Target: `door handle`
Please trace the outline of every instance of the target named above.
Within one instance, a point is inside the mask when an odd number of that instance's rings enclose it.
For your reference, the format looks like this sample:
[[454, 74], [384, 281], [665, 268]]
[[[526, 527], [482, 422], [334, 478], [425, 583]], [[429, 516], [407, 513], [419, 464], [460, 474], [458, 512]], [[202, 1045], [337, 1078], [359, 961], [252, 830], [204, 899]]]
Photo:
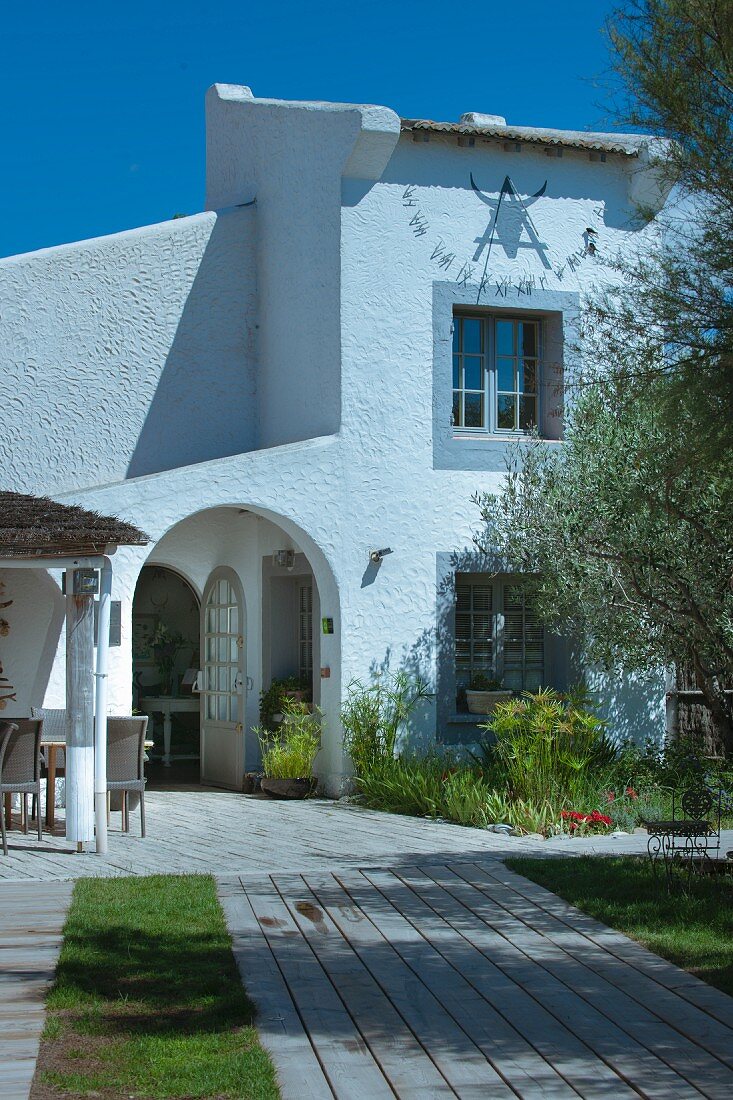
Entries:
[[234, 683], [234, 687], [236, 691], [241, 691], [243, 683], [243, 680], [241, 672], [237, 672]]

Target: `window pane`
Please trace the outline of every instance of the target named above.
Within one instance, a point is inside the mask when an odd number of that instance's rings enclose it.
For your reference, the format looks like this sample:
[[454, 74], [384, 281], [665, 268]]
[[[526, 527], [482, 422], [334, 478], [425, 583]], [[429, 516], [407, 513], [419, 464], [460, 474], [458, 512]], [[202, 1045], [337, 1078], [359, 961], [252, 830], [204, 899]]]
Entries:
[[217, 718], [221, 721], [226, 721], [228, 718], [228, 696], [224, 695], [216, 696], [217, 700]]
[[518, 354], [533, 357], [537, 355], [537, 326], [535, 322], [525, 322], [519, 324], [519, 343]]
[[510, 396], [499, 396], [498, 401], [498, 406], [497, 425], [499, 429], [515, 429], [515, 398]]
[[216, 659], [216, 638], [206, 638], [206, 661], [212, 661]]
[[483, 388], [482, 371], [483, 361], [481, 357], [477, 356], [466, 356], [463, 361], [464, 367], [464, 388], [468, 390], [480, 390]]
[[453, 388], [456, 389], [460, 388], [460, 359], [457, 355], [453, 355]]
[[229, 632], [233, 634], [238, 634], [238, 608], [235, 606], [230, 609], [229, 628]]
[[536, 424], [536, 398], [524, 396], [520, 398], [520, 413], [519, 426], [521, 430], [530, 431]]
[[222, 608], [218, 614], [218, 622], [219, 624], [218, 629], [220, 633], [228, 633], [228, 611], [226, 608]]
[[229, 638], [223, 637], [218, 639], [218, 660], [221, 662], [226, 662], [228, 657], [229, 645]]
[[235, 637], [231, 637], [229, 641], [230, 649], [230, 655], [229, 659], [233, 662], [238, 662], [238, 652], [239, 648], [238, 643], [238, 639]]
[[239, 697], [235, 694], [231, 699], [231, 721], [238, 722], [239, 720], [238, 716], [239, 712]]
[[511, 321], [501, 320], [497, 320], [495, 329], [496, 333], [496, 351], [498, 355], [514, 355], [514, 323]]
[[226, 603], [227, 593], [227, 581], [223, 579], [218, 581], [218, 589], [217, 602], [221, 604]]
[[514, 374], [514, 360], [506, 358], [497, 358], [497, 389], [500, 391], [514, 391], [515, 387]]
[[209, 633], [215, 633], [217, 628], [217, 611], [208, 608], [207, 613], [207, 620], [206, 631]]
[[457, 317], [453, 319], [452, 334], [452, 346], [454, 354], [459, 352], [460, 348], [459, 343], [460, 325], [460, 321]]
[[519, 372], [518, 387], [519, 391], [532, 394], [536, 393], [536, 362], [533, 360], [519, 360]]
[[465, 426], [470, 427], [483, 427], [483, 396], [479, 394], [465, 393]]
[[452, 420], [454, 426], [461, 426], [460, 409], [460, 393], [454, 393], [453, 397]]
[[462, 352], [470, 354], [480, 354], [482, 351], [482, 326], [481, 321], [475, 318], [462, 318], [463, 331]]

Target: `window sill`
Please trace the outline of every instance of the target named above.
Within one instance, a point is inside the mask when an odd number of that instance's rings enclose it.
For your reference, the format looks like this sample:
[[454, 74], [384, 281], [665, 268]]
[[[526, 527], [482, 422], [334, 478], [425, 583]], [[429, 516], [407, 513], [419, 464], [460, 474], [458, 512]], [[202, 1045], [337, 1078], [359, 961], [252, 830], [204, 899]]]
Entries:
[[560, 444], [564, 440], [545, 437], [538, 437], [524, 433], [508, 434], [483, 433], [478, 431], [475, 432], [454, 432], [451, 438], [455, 441], [462, 441], [502, 443], [518, 442]]

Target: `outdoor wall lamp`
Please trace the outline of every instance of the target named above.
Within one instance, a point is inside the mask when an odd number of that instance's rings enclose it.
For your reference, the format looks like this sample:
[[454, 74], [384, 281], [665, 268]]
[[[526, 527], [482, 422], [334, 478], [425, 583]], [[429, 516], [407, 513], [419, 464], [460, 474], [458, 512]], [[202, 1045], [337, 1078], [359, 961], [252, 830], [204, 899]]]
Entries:
[[382, 549], [372, 550], [369, 555], [371, 563], [380, 564], [385, 556], [394, 552], [391, 548], [387, 547]]
[[292, 549], [281, 549], [273, 552], [273, 565], [292, 571], [295, 563], [295, 551]]

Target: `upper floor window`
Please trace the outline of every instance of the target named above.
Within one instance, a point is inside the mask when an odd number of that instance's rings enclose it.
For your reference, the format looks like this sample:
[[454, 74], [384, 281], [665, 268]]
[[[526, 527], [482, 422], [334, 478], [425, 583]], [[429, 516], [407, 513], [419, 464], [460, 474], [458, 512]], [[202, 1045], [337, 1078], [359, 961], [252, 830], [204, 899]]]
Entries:
[[541, 324], [539, 320], [499, 315], [473, 315], [461, 313], [453, 317], [453, 426], [465, 430], [492, 433], [528, 433], [539, 423], [539, 399], [541, 340]]

